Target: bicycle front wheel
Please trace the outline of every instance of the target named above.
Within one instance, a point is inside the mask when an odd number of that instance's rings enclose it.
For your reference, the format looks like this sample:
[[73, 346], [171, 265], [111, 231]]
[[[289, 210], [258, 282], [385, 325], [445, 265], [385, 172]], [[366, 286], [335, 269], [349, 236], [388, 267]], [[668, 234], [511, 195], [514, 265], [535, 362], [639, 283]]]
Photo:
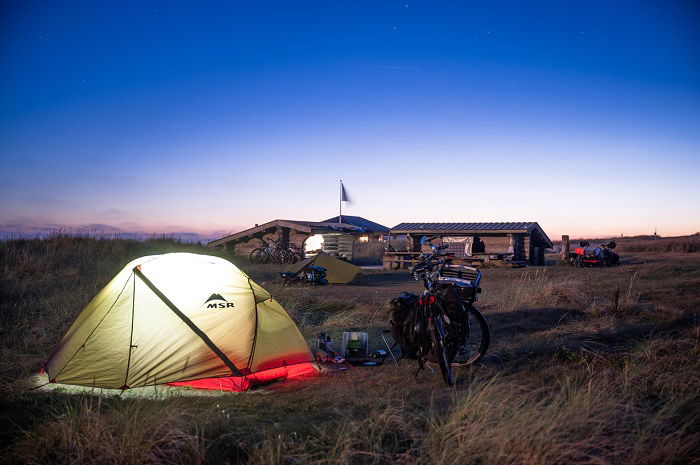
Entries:
[[464, 304], [467, 312], [469, 328], [467, 338], [464, 344], [459, 348], [455, 357], [452, 363], [453, 366], [466, 366], [471, 365], [479, 361], [486, 353], [490, 344], [490, 332], [487, 321], [481, 313], [470, 304]]
[[292, 253], [287, 250], [283, 250], [282, 252], [281, 250], [280, 257], [281, 263], [286, 264], [290, 264], [294, 263], [294, 257]]
[[433, 319], [431, 326], [431, 333], [433, 353], [436, 359], [445, 382], [448, 386], [452, 386], [454, 384], [450, 362], [446, 346], [445, 345], [445, 331], [443, 322], [441, 317], [438, 316]]

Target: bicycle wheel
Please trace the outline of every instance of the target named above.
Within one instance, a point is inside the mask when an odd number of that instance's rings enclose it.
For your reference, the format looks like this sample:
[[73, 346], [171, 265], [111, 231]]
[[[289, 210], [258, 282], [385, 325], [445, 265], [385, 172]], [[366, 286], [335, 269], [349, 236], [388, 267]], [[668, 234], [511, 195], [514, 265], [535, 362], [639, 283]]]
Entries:
[[454, 383], [448, 353], [444, 343], [445, 337], [445, 331], [443, 322], [441, 316], [436, 316], [430, 325], [433, 351], [433, 355], [435, 356], [444, 380], [448, 386], [452, 386]]
[[252, 263], [256, 264], [260, 264], [265, 263], [268, 259], [269, 257], [266, 251], [262, 248], [256, 248], [251, 252], [249, 257], [251, 262]]
[[459, 348], [455, 357], [452, 363], [453, 366], [467, 366], [478, 362], [486, 353], [490, 344], [490, 332], [487, 321], [479, 311], [470, 304], [464, 304], [467, 312], [469, 325], [467, 338], [464, 344]]
[[280, 255], [281, 263], [286, 264], [290, 264], [294, 263], [294, 257], [290, 251], [286, 250], [282, 250], [281, 252], [280, 250]]

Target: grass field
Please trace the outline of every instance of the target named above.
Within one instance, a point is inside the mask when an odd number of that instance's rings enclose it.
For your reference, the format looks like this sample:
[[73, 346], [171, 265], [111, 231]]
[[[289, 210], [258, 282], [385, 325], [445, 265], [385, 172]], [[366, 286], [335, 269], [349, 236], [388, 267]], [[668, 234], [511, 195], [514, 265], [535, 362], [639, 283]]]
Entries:
[[[620, 268], [580, 269], [558, 266], [516, 269], [485, 269], [480, 307], [490, 323], [493, 335], [491, 351], [480, 366], [460, 370], [456, 388], [445, 388], [439, 373], [424, 371], [416, 375], [415, 363], [329, 372], [304, 380], [291, 380], [236, 394], [191, 395], [186, 388], [152, 389], [151, 395], [137, 396], [67, 389], [30, 390], [42, 361], [86, 303], [130, 260], [144, 255], [174, 251], [214, 253], [204, 247], [165, 240], [135, 241], [56, 236], [45, 240], [13, 240], [0, 243], [0, 460], [7, 463], [136, 464], [235, 464], [526, 464], [700, 464], [700, 325], [700, 254], [695, 246], [672, 247], [625, 243]], [[336, 341], [344, 329], [368, 330], [375, 347], [388, 319], [388, 301], [402, 291], [421, 289], [402, 272], [368, 272], [360, 286], [281, 288], [271, 282], [278, 268], [238, 264], [282, 302], [311, 344], [319, 331], [329, 332]]]

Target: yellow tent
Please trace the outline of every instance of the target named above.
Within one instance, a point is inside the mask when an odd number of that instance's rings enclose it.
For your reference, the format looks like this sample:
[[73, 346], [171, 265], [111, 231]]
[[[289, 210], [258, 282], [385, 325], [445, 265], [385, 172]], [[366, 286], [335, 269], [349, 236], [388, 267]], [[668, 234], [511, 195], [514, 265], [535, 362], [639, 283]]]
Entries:
[[45, 367], [51, 382], [120, 389], [173, 382], [223, 377], [245, 377], [252, 374], [311, 361], [313, 357], [304, 338], [285, 310], [261, 287], [229, 261], [217, 257], [185, 253], [171, 253], [144, 257], [132, 261], [104, 287], [79, 315], [66, 334], [50, 355]]
[[326, 269], [327, 279], [330, 283], [337, 283], [346, 284], [356, 282], [359, 278], [362, 272], [361, 268], [347, 262], [343, 261], [323, 252], [319, 252], [314, 256], [293, 264], [287, 270], [294, 273], [298, 273], [306, 267], [314, 265], [322, 267]]

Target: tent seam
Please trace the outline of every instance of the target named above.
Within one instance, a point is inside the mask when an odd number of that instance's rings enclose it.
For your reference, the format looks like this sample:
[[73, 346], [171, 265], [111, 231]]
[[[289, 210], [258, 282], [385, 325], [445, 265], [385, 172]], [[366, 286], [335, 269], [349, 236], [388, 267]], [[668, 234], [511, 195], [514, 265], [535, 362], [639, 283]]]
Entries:
[[247, 277], [248, 283], [254, 300], [255, 310], [255, 329], [252, 342], [251, 351], [248, 362], [248, 371], [252, 372], [255, 350], [257, 341], [259, 320], [258, 309], [258, 304], [255, 292], [252, 286], [250, 277]]
[[131, 356], [133, 345], [133, 333], [134, 325], [135, 303], [136, 282], [134, 278], [133, 284], [132, 299], [132, 306], [131, 325], [129, 345], [129, 349], [127, 363], [125, 378], [123, 386], [128, 386], [128, 379], [130, 368], [130, 364]]

